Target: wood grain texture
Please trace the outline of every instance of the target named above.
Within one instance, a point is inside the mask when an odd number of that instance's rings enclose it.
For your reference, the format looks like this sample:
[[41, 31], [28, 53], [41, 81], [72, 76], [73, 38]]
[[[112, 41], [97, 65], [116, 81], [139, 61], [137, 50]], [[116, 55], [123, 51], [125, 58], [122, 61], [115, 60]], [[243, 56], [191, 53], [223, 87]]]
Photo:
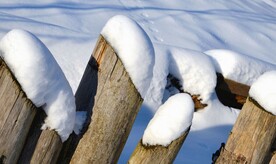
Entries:
[[238, 118], [231, 132], [225, 147], [218, 158], [216, 163], [234, 163], [241, 160], [243, 164], [245, 162], [253, 164], [268, 163], [271, 157], [271, 149], [276, 137], [276, 116], [273, 115], [262, 109], [263, 108], [250, 98], [248, 98], [240, 113]]
[[[98, 82], [94, 105], [93, 108], [93, 113], [91, 118], [91, 122], [86, 132], [81, 139], [72, 158], [71, 163], [116, 163], [119, 157], [130, 131], [142, 102], [140, 95], [137, 91], [124, 67], [122, 63], [110, 45], [105, 40], [102, 36], [100, 36], [97, 47], [105, 47], [95, 51], [94, 52], [94, 57], [98, 63]], [[89, 74], [85, 74], [83, 78], [86, 76], [92, 76]]]
[[189, 132], [189, 128], [182, 136], [175, 140], [169, 145], [166, 147], [158, 145], [159, 146], [146, 146], [142, 144], [142, 140], [140, 140], [140, 141], [136, 147], [128, 162], [130, 164], [142, 164], [140, 163], [147, 164], [168, 164], [173, 163], [173, 162], [177, 155], [187, 136]]
[[58, 157], [62, 147], [62, 142], [58, 134], [53, 130], [43, 130], [39, 138], [33, 154], [30, 163], [35, 164], [39, 163], [40, 164], [47, 164], [51, 163], [52, 164], [56, 163]]
[[20, 86], [18, 82], [17, 82], [5, 63], [0, 58], [0, 120], [0, 152], [1, 162], [6, 163], [16, 163], [23, 148], [28, 132], [30, 128], [36, 112], [36, 107], [32, 103], [26, 96], [24, 92], [22, 91]]
[[57, 132], [53, 130], [42, 130], [40, 129], [43, 124], [46, 117], [45, 113], [42, 109], [38, 110], [38, 111], [34, 121], [33, 121], [31, 129], [28, 135], [26, 143], [22, 152], [19, 159], [19, 163], [22, 164], [29, 163], [34, 164], [39, 163], [44, 164], [53, 163], [57, 163], [57, 160], [60, 152], [62, 148], [62, 142]]

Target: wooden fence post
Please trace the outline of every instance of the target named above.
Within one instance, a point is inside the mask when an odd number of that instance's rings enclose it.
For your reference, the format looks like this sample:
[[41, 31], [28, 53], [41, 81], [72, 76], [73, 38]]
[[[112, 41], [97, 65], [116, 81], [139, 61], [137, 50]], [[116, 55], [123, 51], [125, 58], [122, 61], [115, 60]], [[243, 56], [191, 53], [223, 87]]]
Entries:
[[[111, 46], [105, 40], [101, 35], [99, 39], [97, 47], [101, 47], [93, 55], [98, 64], [98, 75], [98, 84], [93, 109], [93, 113], [91, 118], [91, 122], [86, 132], [81, 139], [72, 158], [71, 163], [116, 163], [119, 157], [130, 131], [142, 102], [142, 99], [132, 82], [121, 61], [116, 54]], [[92, 75], [84, 74], [83, 78]]]
[[31, 101], [27, 98], [25, 94], [22, 90], [20, 85], [10, 71], [5, 63], [0, 58], [0, 113], [1, 111], [0, 120], [0, 162], [5, 163], [22, 163], [26, 162], [37, 163], [46, 163], [55, 161], [58, 157], [58, 153], [61, 149], [62, 143], [58, 135], [55, 131], [49, 130], [41, 131], [40, 129], [45, 117], [45, 116], [37, 122], [33, 120], [40, 115], [45, 115], [43, 110], [35, 107]]
[[56, 163], [57, 160], [62, 147], [62, 142], [59, 135], [53, 130], [43, 130], [40, 136], [34, 151], [33, 155], [31, 159], [31, 163], [39, 163], [41, 164]]
[[34, 121], [33, 121], [31, 129], [28, 135], [26, 143], [22, 152], [19, 159], [18, 163], [23, 164], [28, 163], [37, 164], [35, 163], [45, 164], [52, 163], [56, 163], [60, 152], [62, 148], [62, 142], [59, 136], [56, 131], [47, 129], [42, 131], [41, 129], [40, 129], [43, 123], [46, 116], [45, 112], [41, 109], [37, 114]]
[[276, 118], [273, 114], [269, 113], [262, 108], [257, 102], [250, 98], [248, 98], [240, 113], [238, 118], [231, 132], [226, 144], [225, 148], [222, 148], [220, 155], [216, 161], [217, 164], [232, 163], [250, 163], [255, 164], [264, 163], [268, 163], [271, 157], [271, 148], [275, 139], [276, 135]]
[[141, 164], [139, 163], [148, 164], [166, 164], [173, 163], [174, 160], [177, 155], [187, 136], [189, 132], [190, 128], [182, 135], [166, 147], [158, 145], [156, 146], [144, 146], [141, 139], [137, 146], [130, 158], [128, 162], [130, 164]]
[[24, 92], [22, 91], [20, 86], [2, 59], [0, 59], [0, 120], [0, 163], [15, 163], [18, 159], [26, 139], [29, 130], [32, 122], [36, 113], [36, 107], [32, 103], [26, 96]]

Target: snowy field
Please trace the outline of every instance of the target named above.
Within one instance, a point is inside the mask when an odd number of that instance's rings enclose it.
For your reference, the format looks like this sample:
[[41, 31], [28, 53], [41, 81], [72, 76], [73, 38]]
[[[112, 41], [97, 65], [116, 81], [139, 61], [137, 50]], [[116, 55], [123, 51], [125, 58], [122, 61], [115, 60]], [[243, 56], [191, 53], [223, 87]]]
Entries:
[[[124, 15], [137, 22], [149, 37], [150, 43], [145, 45], [153, 48], [155, 53], [148, 53], [155, 55], [148, 60], [154, 60], [153, 71], [147, 72], [145, 77], [152, 76], [149, 88], [142, 87], [141, 91], [145, 100], [118, 163], [126, 163], [137, 143], [143, 136], [144, 130], [158, 108], [163, 109], [166, 104], [172, 104], [171, 101], [164, 104], [169, 97], [177, 92], [171, 88], [166, 89], [168, 72], [179, 79], [185, 91], [194, 94], [200, 94], [202, 101], [209, 105], [204, 109], [193, 114], [191, 130], [181, 150], [174, 163], [200, 164], [205, 163], [211, 163], [212, 154], [219, 148], [221, 143], [226, 141], [229, 133], [238, 115], [239, 111], [221, 104], [213, 90], [216, 84], [216, 72], [222, 73], [225, 77], [251, 86], [261, 74], [267, 71], [276, 69], [276, 0], [244, 0], [240, 1], [206, 0], [172, 0], [168, 1], [162, 0], [95, 0], [91, 1], [47, 0], [42, 2], [13, 0], [13, 1], [0, 1], [0, 38], [3, 38], [11, 29], [21, 29], [29, 31], [42, 41], [49, 50], [45, 54], [52, 54], [59, 65], [64, 74], [58, 72], [46, 76], [57, 76], [61, 79], [67, 79], [74, 94], [76, 90], [100, 32], [108, 36], [107, 32], [101, 31], [109, 19], [116, 15]], [[258, 89], [253, 89], [252, 96], [260, 95]], [[16, 59], [20, 62], [33, 57], [30, 56], [26, 58], [20, 57]], [[267, 74], [265, 79], [275, 78], [275, 71], [273, 75]], [[137, 71], [143, 70], [144, 64], [136, 67]], [[257, 88], [261, 86], [267, 83], [256, 83]], [[44, 61], [55, 62], [51, 57]], [[138, 36], [129, 35], [130, 40]], [[15, 40], [15, 42], [21, 45], [21, 41]], [[6, 51], [3, 45], [0, 51]], [[139, 52], [136, 46], [135, 52]], [[55, 85], [63, 85], [61, 82]], [[10, 43], [5, 41], [1, 43]], [[272, 108], [276, 105], [272, 104]]]

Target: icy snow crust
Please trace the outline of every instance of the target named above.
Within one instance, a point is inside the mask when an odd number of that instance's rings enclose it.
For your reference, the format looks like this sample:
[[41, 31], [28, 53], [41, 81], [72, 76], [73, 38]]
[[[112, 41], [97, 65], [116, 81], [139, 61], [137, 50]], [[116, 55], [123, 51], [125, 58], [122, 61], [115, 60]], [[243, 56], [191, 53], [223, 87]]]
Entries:
[[121, 15], [117, 15], [110, 19], [106, 24], [103, 29], [101, 33], [114, 49], [122, 61], [134, 84], [137, 89], [142, 97], [143, 98], [145, 97], [151, 82], [153, 74], [154, 56], [154, 49], [150, 39], [144, 31], [136, 22], [129, 18], [125, 16]]
[[266, 110], [274, 115], [276, 115], [276, 75], [276, 71], [271, 71], [265, 73], [256, 80], [252, 85], [249, 92], [249, 95], [255, 100]]
[[65, 141], [72, 132], [75, 124], [75, 99], [72, 90], [63, 73], [50, 52], [41, 41], [29, 32], [21, 30], [12, 30], [3, 37], [0, 43], [1, 56], [5, 61], [22, 87], [28, 98], [38, 107], [42, 106], [47, 115], [43, 129], [49, 128], [57, 131], [63, 141]]
[[143, 136], [142, 141], [144, 145], [158, 145], [167, 146], [174, 140], [180, 137], [191, 125], [194, 111], [194, 105], [193, 101], [189, 95], [184, 93], [180, 93], [170, 97], [158, 110], [153, 117], [149, 123], [145, 131]]
[[265, 72], [272, 70], [276, 70], [276, 66], [267, 62], [259, 60], [259, 59], [240, 54], [236, 52], [228, 50], [222, 49], [218, 49], [214, 50], [210, 50], [205, 52], [207, 54], [212, 57], [217, 72], [222, 73], [222, 75], [226, 78], [251, 86], [253, 82], [257, 80], [257, 78]]

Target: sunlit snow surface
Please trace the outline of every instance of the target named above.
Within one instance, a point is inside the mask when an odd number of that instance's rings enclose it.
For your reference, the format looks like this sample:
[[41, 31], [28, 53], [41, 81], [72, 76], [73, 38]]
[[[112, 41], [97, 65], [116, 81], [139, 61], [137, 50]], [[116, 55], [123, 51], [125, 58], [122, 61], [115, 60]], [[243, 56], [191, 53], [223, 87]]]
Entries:
[[[264, 0], [224, 1], [202, 0], [197, 1], [189, 0], [173, 0], [169, 1], [161, 0], [96, 0], [90, 1], [48, 0], [41, 2], [28, 0], [23, 2], [19, 0], [0, 2], [0, 24], [0, 35], [1, 39], [9, 30], [16, 28], [28, 30], [37, 36], [49, 49], [62, 69], [72, 88], [73, 92], [75, 92], [97, 39], [107, 20], [116, 15], [125, 15], [136, 21], [148, 34], [153, 44], [156, 56], [153, 74], [154, 83], [148, 87], [153, 91], [146, 95], [150, 97], [143, 105], [141, 109], [121, 157], [118, 163], [126, 163], [132, 151], [141, 137], [152, 115], [151, 111], [158, 108], [163, 103], [161, 94], [165, 91], [166, 77], [169, 72], [168, 66], [171, 59], [171, 50], [175, 47], [202, 53], [209, 50], [223, 49], [259, 59], [272, 64], [276, 64], [276, 59], [275, 55], [276, 49], [275, 43], [276, 39], [276, 3], [272, 0]], [[191, 130], [175, 163], [211, 163], [212, 154], [219, 148], [221, 142], [225, 142], [237, 116], [236, 111], [224, 106], [216, 99], [216, 95], [212, 95], [208, 107], [200, 112], [195, 113]]]
[[215, 50], [211, 50], [204, 52], [207, 54], [212, 57], [217, 72], [222, 73], [222, 75], [226, 78], [251, 86], [253, 82], [257, 80], [257, 78], [265, 72], [272, 70], [276, 70], [276, 65], [271, 64], [267, 62], [248, 56], [240, 54], [237, 53], [229, 50], [217, 49]]
[[148, 36], [140, 26], [136, 22], [129, 18], [121, 15], [118, 15], [111, 18], [106, 24], [101, 32], [103, 36], [109, 43], [114, 49], [122, 61], [134, 84], [142, 97], [143, 98], [145, 97], [148, 89], [152, 80], [153, 73], [154, 57], [154, 49], [152, 44]]
[[167, 146], [173, 141], [180, 137], [191, 125], [194, 112], [194, 104], [192, 99], [190, 95], [184, 93], [180, 93], [170, 97], [158, 110], [153, 117], [149, 123], [144, 133], [142, 141], [144, 145], [158, 145]]
[[202, 53], [195, 51], [184, 49], [175, 48], [170, 51], [172, 59], [169, 68], [170, 68], [169, 72], [179, 79], [183, 87], [184, 91], [185, 91], [193, 95], [200, 95], [200, 99], [202, 100], [202, 103], [206, 103], [209, 101], [212, 94], [215, 90], [216, 82], [216, 74], [215, 69], [212, 62], [209, 57]]

